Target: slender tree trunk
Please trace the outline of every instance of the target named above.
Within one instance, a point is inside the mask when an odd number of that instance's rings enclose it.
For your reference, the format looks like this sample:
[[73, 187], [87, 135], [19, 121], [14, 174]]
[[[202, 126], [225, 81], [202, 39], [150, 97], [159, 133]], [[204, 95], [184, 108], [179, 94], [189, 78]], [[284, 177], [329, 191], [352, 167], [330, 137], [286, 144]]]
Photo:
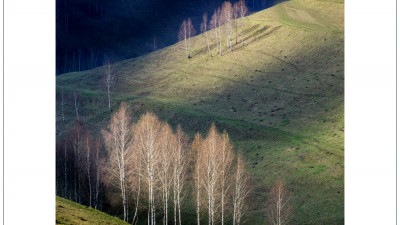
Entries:
[[67, 152], [66, 141], [64, 141], [64, 196], [67, 200], [68, 196], [67, 198], [68, 186], [68, 175], [67, 158]]
[[[225, 205], [224, 199], [225, 201], [224, 196], [225, 195], [224, 192], [225, 192], [224, 181], [221, 182], [223, 182], [222, 186], [222, 190], [221, 203], [221, 225], [224, 225], [224, 203]], [[224, 179], [223, 176], [222, 179]]]
[[62, 102], [61, 100], [61, 106], [62, 118], [63, 124], [65, 122], [64, 111], [64, 91], [62, 90], [61, 94], [61, 98]]
[[220, 50], [220, 56], [222, 56], [222, 42], [221, 38], [222, 34], [221, 36], [220, 26], [218, 27], [219, 33], [219, 42], [220, 48], [219, 46]]
[[[127, 212], [126, 201], [125, 191], [124, 188], [121, 188], [121, 193], [123, 201], [124, 215], [124, 221], [127, 221], [127, 217], [126, 216]], [[121, 182], [121, 187], [123, 186], [123, 182]]]
[[125, 161], [124, 156], [125, 155], [121, 154], [120, 175], [120, 183], [122, 198], [123, 202], [124, 214], [124, 221], [128, 222], [128, 211], [127, 198], [126, 189], [125, 178], [126, 180], [125, 173]]
[[277, 209], [278, 207], [278, 225], [281, 225], [281, 201], [282, 203], [281, 194], [281, 189], [279, 186], [278, 204]]
[[231, 51], [233, 51], [231, 43], [231, 29], [229, 29], [229, 46]]
[[164, 197], [163, 195], [164, 199], [164, 224], [167, 225], [168, 223], [168, 188], [166, 185], [164, 188], [164, 195], [163, 193]]
[[74, 201], [77, 202], [78, 202], [78, 198], [77, 187], [77, 175], [76, 177], [77, 169], [75, 164], [74, 166], [74, 170], [75, 174], [74, 181]]
[[[83, 203], [81, 201], [81, 182], [80, 180], [81, 176], [80, 171], [81, 173], [80, 168], [78, 165], [78, 200], [79, 204]], [[80, 162], [79, 149], [78, 151], [78, 163]]]
[[211, 196], [209, 192], [208, 197], [208, 217], [209, 223], [207, 224], [211, 225], [212, 223], [211, 219], [212, 215], [211, 210]]
[[197, 182], [198, 180], [197, 185], [197, 210], [196, 208], [197, 216], [197, 225], [200, 225], [200, 186], [199, 171], [197, 171]]
[[150, 217], [151, 213], [151, 189], [150, 184], [149, 182], [148, 192], [148, 196], [149, 194], [148, 199], [149, 197], [148, 202], [149, 200], [148, 205], [148, 225], [151, 225], [149, 224], [153, 222], [150, 222], [151, 216]]
[[243, 25], [244, 21], [243, 23], [243, 17], [241, 21], [242, 23], [242, 46], [244, 46], [244, 28], [243, 30], [244, 27], [244, 23]]
[[218, 40], [218, 28], [215, 28], [216, 43], [217, 55], [218, 53], [218, 47], [219, 49]]
[[132, 225], [135, 225], [137, 221], [137, 216], [139, 204], [139, 200], [141, 188], [141, 179], [139, 174], [138, 187], [138, 192], [136, 200], [135, 212], [134, 215]]
[[236, 38], [236, 45], [238, 43], [237, 40], [237, 35], [238, 37], [237, 32], [237, 20], [235, 17], [235, 24]]
[[212, 192], [211, 203], [211, 217], [212, 215], [211, 219], [212, 225], [216, 224], [215, 223], [214, 217], [215, 211], [214, 213], [215, 209], [215, 198], [213, 193]]
[[188, 58], [192, 57], [190, 55], [190, 43], [191, 45], [190, 41], [191, 37], [189, 33], [188, 46], [188, 55], [189, 53]]
[[[174, 200], [174, 225], [178, 224], [177, 223], [177, 195], [176, 184], [177, 186], [176, 182], [176, 178], [173, 179], [175, 179], [174, 182], [174, 198], [173, 196]], [[176, 173], [175, 171], [174, 173]]]
[[178, 209], [179, 221], [179, 225], [183, 224], [182, 223], [181, 216], [181, 206], [180, 197], [178, 194]]
[[[76, 117], [79, 123], [79, 115], [78, 108], [79, 110], [79, 105], [77, 101], [77, 96], [75, 90], [74, 93], [74, 103], [76, 115]], [[78, 156], [79, 158], [79, 155]]]
[[98, 164], [99, 160], [99, 150], [97, 147], [96, 156], [96, 180], [95, 197], [95, 209], [98, 209], [98, 203], [99, 189], [100, 173], [99, 162]]
[[87, 173], [88, 177], [89, 191], [89, 206], [92, 207], [92, 186], [91, 182], [90, 165], [90, 153], [88, 148], [87, 155]]
[[186, 38], [186, 32], [185, 35], [184, 41], [186, 54], [189, 59], [189, 57], [188, 50]]
[[236, 221], [235, 222], [236, 218], [236, 201], [234, 201], [233, 214], [233, 225], [237, 224], [235, 223]]
[[110, 91], [110, 84], [107, 85], [108, 100], [108, 104], [109, 110], [111, 110], [111, 106]]
[[155, 216], [154, 201], [154, 194], [153, 179], [152, 182], [151, 194], [152, 210], [152, 224], [155, 225]]
[[208, 32], [206, 30], [206, 36], [208, 48], [209, 55], [212, 56], [211, 54], [209, 42], [208, 36]]
[[226, 25], [226, 30], [227, 34], [226, 38], [227, 44], [227, 48], [230, 48], [230, 30], [229, 25], [230, 27], [229, 20]]

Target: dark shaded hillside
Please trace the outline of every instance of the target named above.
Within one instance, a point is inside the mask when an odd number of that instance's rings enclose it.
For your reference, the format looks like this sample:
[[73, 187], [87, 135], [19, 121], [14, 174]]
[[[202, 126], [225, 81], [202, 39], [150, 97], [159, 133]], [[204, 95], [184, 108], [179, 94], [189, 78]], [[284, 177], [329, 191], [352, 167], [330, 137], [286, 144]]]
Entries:
[[[177, 42], [177, 34], [181, 21], [187, 17], [191, 17], [196, 29], [199, 30], [202, 13], [207, 12], [210, 17], [214, 9], [221, 5], [224, 0], [211, 0], [207, 1], [201, 0], [186, 1], [182, 0], [137, 0], [133, 1], [123, 0], [112, 1], [108, 0], [57, 0], [57, 65], [57, 74], [88, 69], [101, 65], [106, 53], [115, 61], [139, 56], [172, 44]], [[249, 8], [253, 11], [257, 11], [272, 5], [279, 0], [248, 0]]]

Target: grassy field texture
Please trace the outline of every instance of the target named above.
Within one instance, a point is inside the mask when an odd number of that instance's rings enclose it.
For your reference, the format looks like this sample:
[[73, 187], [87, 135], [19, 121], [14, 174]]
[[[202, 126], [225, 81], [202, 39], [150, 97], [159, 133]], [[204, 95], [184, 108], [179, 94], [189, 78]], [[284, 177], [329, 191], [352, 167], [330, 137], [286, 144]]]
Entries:
[[126, 225], [129, 224], [119, 219], [106, 214], [102, 212], [89, 207], [84, 206], [74, 202], [64, 199], [65, 198], [56, 197], [56, 224], [87, 224], [110, 225]]

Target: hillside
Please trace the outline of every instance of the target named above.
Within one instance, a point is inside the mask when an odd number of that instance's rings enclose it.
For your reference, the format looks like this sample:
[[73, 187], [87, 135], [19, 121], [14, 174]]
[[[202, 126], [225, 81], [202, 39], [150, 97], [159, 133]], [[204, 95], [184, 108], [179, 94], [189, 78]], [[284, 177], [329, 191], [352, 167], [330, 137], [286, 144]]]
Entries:
[[102, 212], [89, 207], [84, 206], [74, 202], [64, 199], [65, 198], [56, 197], [56, 224], [83, 224], [114, 225], [124, 225], [129, 224], [119, 219], [106, 214]]
[[[208, 55], [204, 34], [193, 38], [192, 59], [186, 59], [182, 42], [146, 55], [113, 64], [118, 79], [113, 96], [113, 109], [117, 108], [121, 101], [127, 101], [134, 110], [134, 118], [147, 111], [151, 111], [174, 126], [180, 123], [185, 131], [192, 135], [197, 131], [205, 133], [213, 121], [218, 128], [227, 130], [237, 150], [243, 152], [251, 175], [252, 190], [245, 224], [265, 224], [265, 206], [270, 188], [275, 180], [280, 177], [287, 182], [295, 205], [294, 216], [295, 224], [344, 224], [344, 4], [343, 0], [291, 0], [247, 17], [245, 21], [245, 46], [233, 43], [233, 53], [226, 49], [226, 41], [223, 39], [223, 56], [216, 55], [215, 43], [212, 47], [213, 58]], [[110, 118], [103, 78], [104, 74], [103, 68], [57, 76], [57, 110], [58, 132], [64, 130], [61, 124], [60, 91], [62, 87], [67, 97], [65, 106], [66, 128], [71, 127], [75, 115], [72, 92], [76, 90], [79, 94], [81, 120], [95, 133], [106, 125]], [[196, 218], [189, 205], [183, 214], [187, 217]], [[208, 32], [213, 44], [215, 35], [212, 30]]]
[[[203, 12], [211, 15], [214, 9], [222, 4], [223, 0], [194, 0], [190, 1], [180, 0], [116, 0], [112, 1], [106, 0], [57, 0], [57, 53], [56, 70], [57, 74], [74, 71], [84, 70], [102, 65], [105, 53], [115, 61], [140, 56], [155, 50], [153, 44], [158, 49], [176, 43], [178, 30], [182, 21], [188, 17], [192, 18], [195, 28], [199, 30]], [[255, 12], [275, 4], [282, 0], [247, 0], [251, 11]], [[68, 27], [64, 26], [67, 19]], [[65, 13], [68, 16], [66, 20]]]

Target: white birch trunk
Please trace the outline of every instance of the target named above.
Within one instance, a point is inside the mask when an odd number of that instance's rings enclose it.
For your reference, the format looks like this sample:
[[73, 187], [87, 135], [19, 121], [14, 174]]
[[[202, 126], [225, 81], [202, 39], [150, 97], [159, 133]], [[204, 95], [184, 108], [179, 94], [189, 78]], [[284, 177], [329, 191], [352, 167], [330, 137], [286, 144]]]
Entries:
[[219, 49], [218, 40], [218, 28], [216, 27], [215, 29], [216, 43], [217, 55], [218, 53], [218, 47]]
[[[91, 182], [90, 165], [90, 148], [91, 147], [87, 146], [87, 161], [86, 159], [87, 172], [89, 188], [89, 206], [92, 207], [92, 186]], [[89, 145], [89, 143], [86, 144]]]
[[187, 37], [187, 29], [185, 24], [184, 33], [184, 41], [186, 54], [189, 59], [189, 56], [187, 44], [187, 39], [186, 41]]
[[242, 46], [244, 46], [244, 26], [243, 15], [241, 19], [242, 29]]
[[199, 172], [199, 168], [197, 168], [197, 210], [196, 208], [197, 216], [197, 225], [200, 225], [200, 183]]
[[211, 53], [209, 42], [208, 36], [208, 32], [206, 30], [206, 36], [208, 48], [209, 55], [212, 56]]
[[139, 202], [141, 187], [141, 177], [139, 176], [141, 176], [139, 173], [138, 188], [138, 192], [136, 200], [135, 212], [134, 215], [132, 225], [135, 225], [137, 221], [137, 217], [138, 213], [137, 215], [138, 212]]
[[221, 36], [220, 26], [218, 27], [219, 33], [219, 42], [220, 56], [222, 56], [222, 42], [221, 38], [222, 34]]
[[77, 95], [75, 91], [74, 92], [74, 103], [76, 115], [77, 121], [78, 119], [78, 123], [80, 121], [79, 118], [79, 103], [77, 101]]
[[99, 190], [100, 178], [99, 157], [99, 150], [97, 147], [96, 158], [96, 165], [97, 163], [96, 170], [96, 179], [95, 196], [95, 209], [98, 209], [99, 201], [98, 202]]

